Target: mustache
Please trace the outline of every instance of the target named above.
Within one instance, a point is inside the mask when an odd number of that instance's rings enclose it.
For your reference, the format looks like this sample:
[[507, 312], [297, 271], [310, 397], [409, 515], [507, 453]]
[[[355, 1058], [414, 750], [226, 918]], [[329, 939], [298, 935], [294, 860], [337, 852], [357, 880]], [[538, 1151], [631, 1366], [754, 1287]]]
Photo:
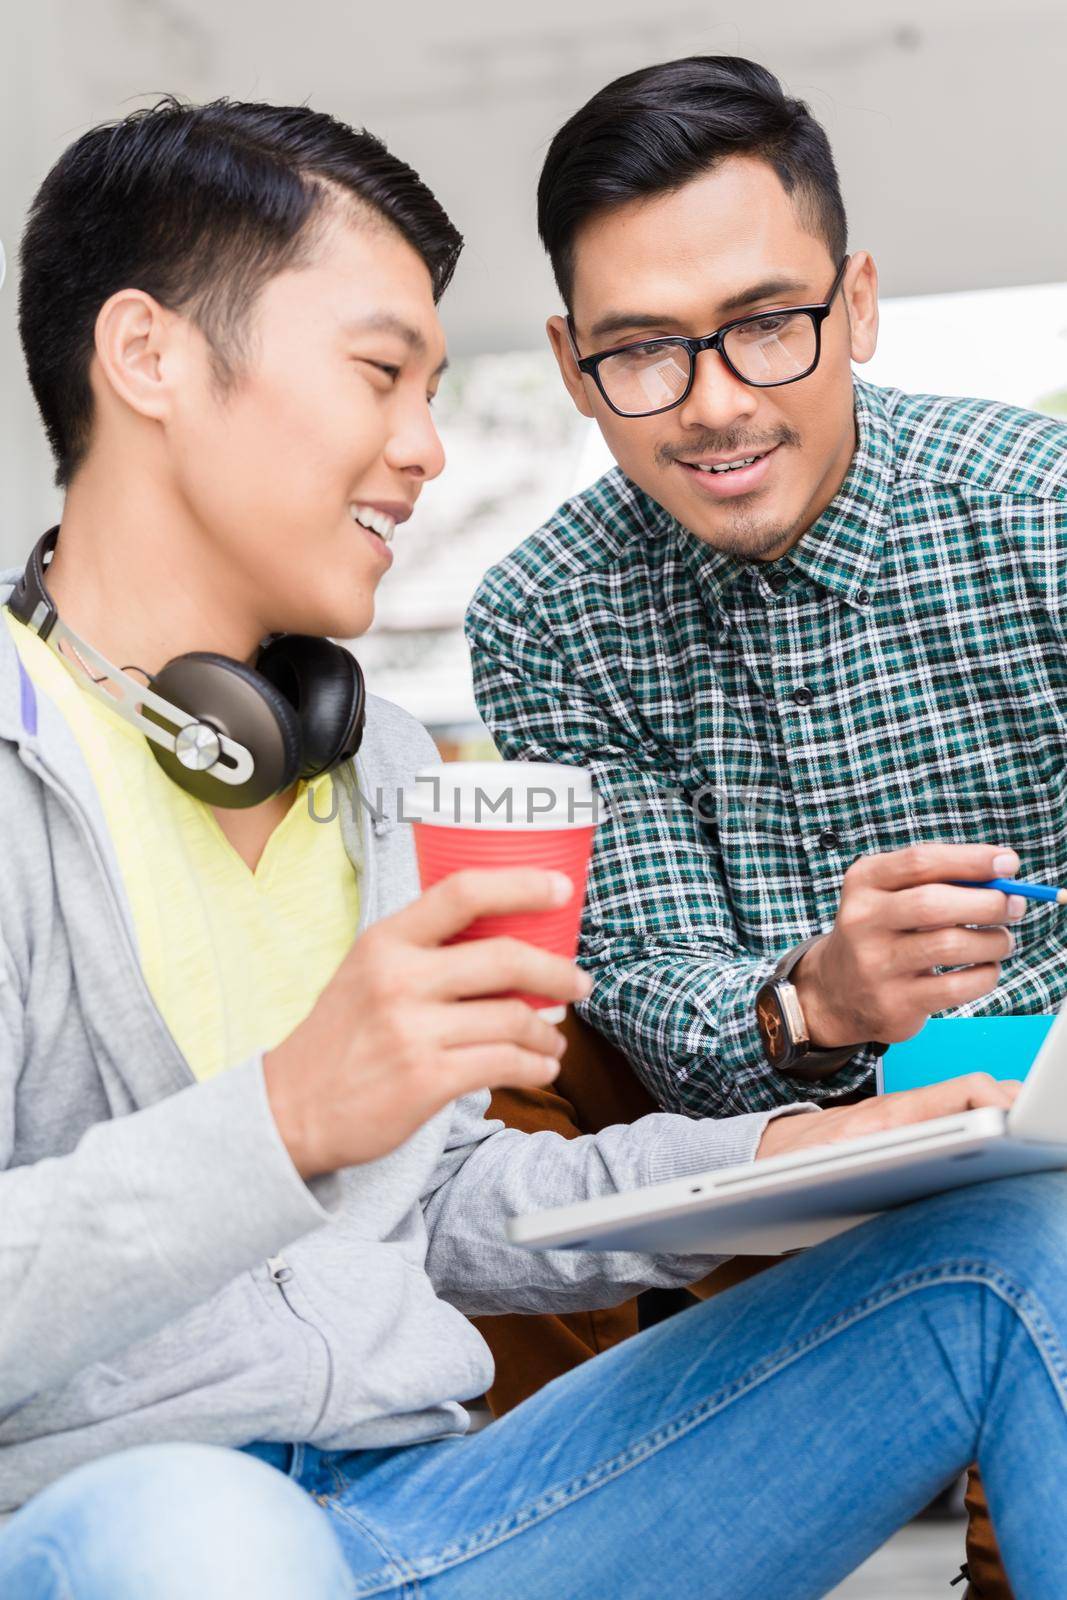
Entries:
[[709, 430], [678, 443], [657, 446], [655, 454], [658, 465], [665, 466], [681, 461], [691, 461], [707, 455], [736, 456], [763, 454], [779, 445], [798, 446], [802, 442], [799, 433], [788, 427], [781, 427], [774, 436], [758, 438], [736, 433], [718, 435]]

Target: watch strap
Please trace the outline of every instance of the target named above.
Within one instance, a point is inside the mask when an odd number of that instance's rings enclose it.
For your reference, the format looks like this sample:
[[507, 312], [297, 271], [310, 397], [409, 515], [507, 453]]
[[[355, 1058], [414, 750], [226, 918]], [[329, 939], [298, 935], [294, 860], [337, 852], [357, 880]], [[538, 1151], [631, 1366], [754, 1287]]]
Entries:
[[779, 961], [769, 981], [775, 982], [788, 979], [804, 954], [826, 935], [820, 933], [811, 936], [797, 945], [786, 951]]
[[[828, 1049], [810, 1047], [788, 1064], [779, 1065], [777, 1070], [786, 1076], [807, 1082], [818, 1082], [844, 1065], [863, 1048], [862, 1043]], [[792, 973], [805, 953], [815, 944], [825, 937], [825, 933], [818, 933], [792, 947], [783, 954], [769, 980], [771, 984], [789, 981]]]
[[830, 1049], [811, 1048], [789, 1065], [780, 1066], [777, 1070], [785, 1076], [805, 1082], [815, 1083], [829, 1076], [855, 1056], [865, 1046], [861, 1044]]

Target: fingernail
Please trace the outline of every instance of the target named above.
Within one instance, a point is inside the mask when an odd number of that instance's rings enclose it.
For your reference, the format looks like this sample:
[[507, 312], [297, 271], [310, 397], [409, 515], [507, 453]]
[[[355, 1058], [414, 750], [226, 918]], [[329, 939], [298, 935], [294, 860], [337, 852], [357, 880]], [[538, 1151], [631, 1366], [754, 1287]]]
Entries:
[[592, 991], [593, 985], [593, 981], [590, 975], [584, 971], [579, 970], [577, 986], [579, 998], [586, 998]]
[[1022, 917], [1026, 909], [1026, 901], [1024, 897], [1019, 895], [1008, 895], [1007, 912], [1008, 919], [1013, 921], [1018, 920]]
[[560, 1069], [561, 1062], [553, 1056], [545, 1056], [542, 1058], [546, 1068], [553, 1077], [557, 1075]]
[[572, 880], [565, 874], [554, 870], [550, 875], [552, 881], [551, 894], [553, 903], [563, 905], [573, 896], [574, 888]]
[[1019, 865], [1019, 859], [1013, 851], [1003, 851], [993, 857], [993, 869], [995, 874], [1000, 875], [1012, 874], [1018, 871]]

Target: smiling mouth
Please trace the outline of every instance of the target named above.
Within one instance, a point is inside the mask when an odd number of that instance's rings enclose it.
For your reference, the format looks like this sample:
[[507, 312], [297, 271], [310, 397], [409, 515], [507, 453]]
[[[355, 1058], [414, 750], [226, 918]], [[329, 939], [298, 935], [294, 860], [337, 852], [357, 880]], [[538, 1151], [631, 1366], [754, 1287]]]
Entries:
[[394, 519], [384, 512], [357, 503], [349, 505], [349, 513], [352, 520], [381, 539], [387, 545], [393, 541], [396, 525]]
[[716, 463], [706, 463], [698, 461], [690, 462], [686, 461], [679, 463], [706, 474], [721, 475], [746, 468], [770, 454], [778, 446], [773, 446], [763, 451], [729, 459], [728, 461]]
[[772, 459], [780, 446], [776, 444], [762, 451], [720, 460], [687, 460], [675, 458], [675, 463], [691, 476], [691, 488], [706, 502], [726, 504], [739, 501], [748, 496], [763, 491], [773, 470]]

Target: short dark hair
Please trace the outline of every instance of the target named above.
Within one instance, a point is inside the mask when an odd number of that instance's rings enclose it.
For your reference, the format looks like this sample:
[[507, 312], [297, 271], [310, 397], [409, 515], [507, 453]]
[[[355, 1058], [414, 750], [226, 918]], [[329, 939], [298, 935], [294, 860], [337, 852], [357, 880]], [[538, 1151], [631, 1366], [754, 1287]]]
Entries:
[[575, 238], [582, 225], [600, 211], [679, 188], [731, 155], [744, 154], [761, 158], [773, 168], [787, 193], [804, 204], [811, 231], [823, 236], [836, 265], [847, 251], [847, 224], [837, 173], [827, 136], [803, 102], [787, 96], [777, 78], [763, 66], [738, 56], [694, 56], [649, 67], [620, 77], [599, 91], [558, 130], [550, 145], [538, 186], [538, 228], [565, 304], [570, 308], [573, 290]]
[[450, 281], [464, 241], [428, 187], [374, 135], [309, 108], [220, 100], [195, 106], [168, 95], [154, 105], [84, 133], [59, 157], [34, 199], [21, 247], [19, 326], [29, 378], [56, 461], [56, 483], [67, 485], [88, 450], [92, 420], [90, 370], [96, 317], [105, 300], [124, 287], [136, 287], [196, 321], [211, 345], [213, 365], [223, 384], [233, 378], [233, 360], [256, 297], [268, 279], [309, 257], [320, 223], [339, 201], [386, 221], [416, 250], [430, 271], [435, 301]]

